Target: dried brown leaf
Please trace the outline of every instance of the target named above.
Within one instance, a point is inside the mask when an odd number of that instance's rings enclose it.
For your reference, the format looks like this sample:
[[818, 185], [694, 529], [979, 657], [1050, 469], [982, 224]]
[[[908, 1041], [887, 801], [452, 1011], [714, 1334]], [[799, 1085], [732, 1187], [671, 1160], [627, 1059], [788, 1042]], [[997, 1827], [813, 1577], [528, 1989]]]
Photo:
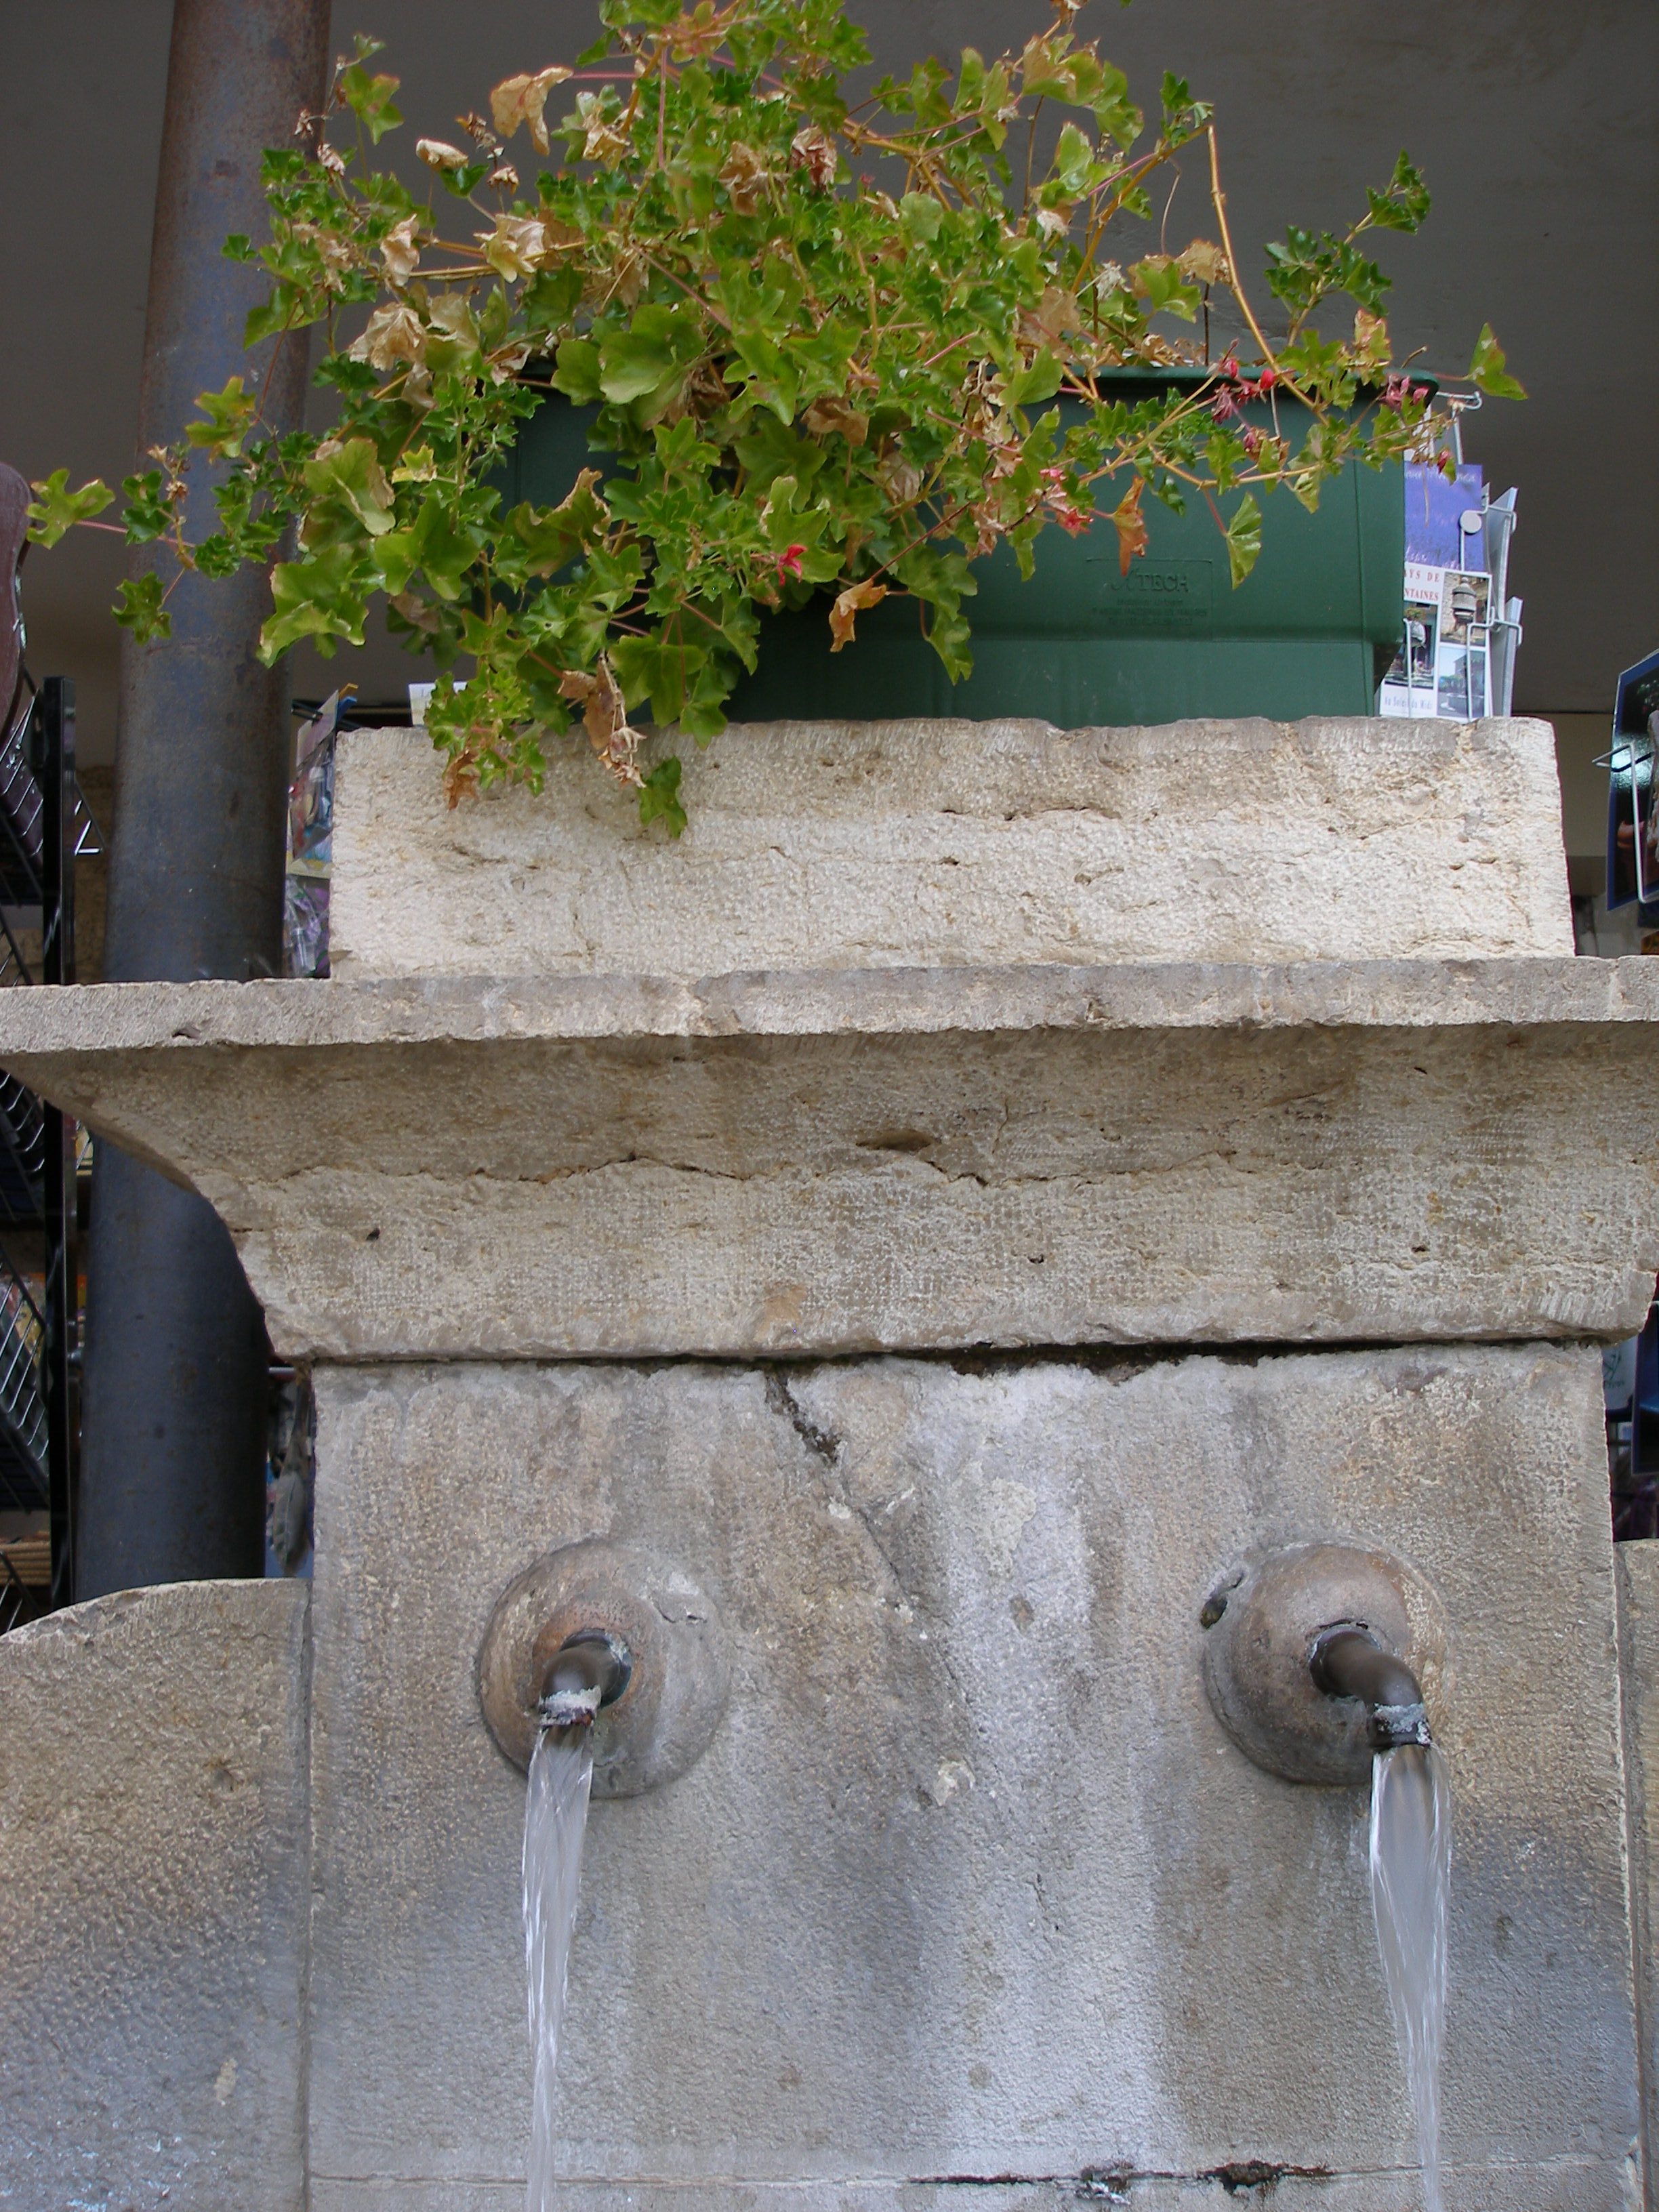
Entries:
[[835, 600], [829, 619], [833, 638], [831, 652], [837, 652], [855, 639], [855, 619], [857, 613], [875, 605], [887, 595], [889, 586], [867, 580], [842, 590]]
[[1060, 286], [1050, 286], [1045, 290], [1036, 308], [1025, 312], [1019, 319], [1020, 334], [1034, 344], [1055, 344], [1066, 334], [1082, 327], [1074, 295]]
[[484, 259], [502, 276], [509, 281], [532, 274], [546, 257], [548, 244], [544, 226], [539, 218], [498, 215], [492, 232], [477, 233]]
[[863, 445], [868, 432], [868, 416], [839, 395], [829, 395], [815, 400], [805, 409], [803, 419], [807, 430], [818, 436], [838, 431], [852, 447]]
[[770, 181], [770, 174], [762, 157], [749, 147], [738, 142], [733, 144], [718, 175], [718, 181], [727, 189], [735, 212], [745, 216], [755, 214], [761, 194]]
[[406, 282], [417, 266], [421, 251], [419, 238], [422, 219], [417, 211], [404, 217], [390, 229], [381, 242], [380, 251], [388, 278], [398, 284]]
[[1206, 286], [1225, 281], [1228, 276], [1228, 264], [1223, 249], [1213, 242], [1202, 239], [1193, 240], [1177, 258], [1184, 276]]
[[567, 67], [553, 66], [532, 74], [518, 74], [505, 80], [493, 88], [489, 97], [495, 127], [504, 141], [511, 138], [521, 123], [526, 124], [537, 150], [544, 155], [551, 150], [544, 112], [546, 97], [553, 87], [568, 78], [572, 72]]
[[418, 317], [405, 303], [396, 301], [386, 303], [375, 310], [362, 334], [347, 350], [349, 357], [367, 362], [384, 374], [400, 362], [416, 365], [424, 358], [425, 331]]
[[583, 157], [608, 169], [615, 167], [627, 150], [628, 141], [625, 134], [610, 124], [601, 121], [589, 125], [585, 140]]
[[899, 450], [895, 449], [880, 463], [877, 473], [890, 501], [896, 506], [904, 507], [915, 501], [922, 489], [923, 478], [921, 470]]
[[406, 591], [393, 596], [389, 603], [406, 620], [416, 628], [425, 632], [435, 632], [440, 626], [440, 618], [435, 609], [413, 592]]
[[835, 183], [838, 167], [838, 155], [834, 143], [817, 125], [806, 125], [796, 132], [791, 143], [791, 167], [805, 170], [814, 187], [826, 190]]
[[1137, 475], [1128, 490], [1109, 516], [1118, 533], [1121, 574], [1127, 574], [1133, 557], [1145, 553], [1148, 541], [1148, 526], [1140, 512], [1139, 503], [1144, 488], [1143, 480]]
[[595, 754], [621, 784], [637, 787], [643, 781], [635, 762], [638, 738], [627, 724], [625, 703], [607, 657], [601, 655], [595, 671], [566, 671], [560, 678], [560, 691], [568, 700], [582, 702], [584, 725]]

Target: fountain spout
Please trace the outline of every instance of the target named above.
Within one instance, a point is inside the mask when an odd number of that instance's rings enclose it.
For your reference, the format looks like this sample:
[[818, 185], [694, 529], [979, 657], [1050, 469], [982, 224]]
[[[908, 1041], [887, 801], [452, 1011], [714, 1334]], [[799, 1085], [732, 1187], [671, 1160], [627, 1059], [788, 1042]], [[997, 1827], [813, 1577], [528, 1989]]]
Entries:
[[600, 1711], [616, 1702], [626, 1690], [632, 1673], [632, 1654], [622, 1638], [604, 1629], [584, 1628], [569, 1634], [556, 1650], [546, 1674], [538, 1708], [543, 1724], [550, 1728], [580, 1728], [590, 1726]]
[[1358, 1699], [1369, 1709], [1367, 1735], [1373, 1750], [1382, 1752], [1409, 1744], [1426, 1745], [1431, 1741], [1420, 1686], [1412, 1669], [1360, 1624], [1336, 1623], [1316, 1632], [1308, 1662], [1315, 1685], [1329, 1698]]

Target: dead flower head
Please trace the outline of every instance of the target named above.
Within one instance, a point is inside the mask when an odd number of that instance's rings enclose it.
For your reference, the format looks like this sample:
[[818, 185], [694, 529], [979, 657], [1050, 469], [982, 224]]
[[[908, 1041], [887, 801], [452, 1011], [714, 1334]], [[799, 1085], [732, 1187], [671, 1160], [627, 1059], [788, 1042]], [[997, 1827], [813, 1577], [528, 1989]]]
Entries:
[[390, 370], [399, 362], [419, 364], [424, 353], [425, 331], [418, 316], [404, 302], [389, 302], [375, 309], [362, 334], [347, 350], [349, 358], [367, 362], [381, 374]]
[[806, 125], [796, 132], [791, 143], [791, 168], [805, 171], [816, 189], [829, 189], [836, 182], [838, 168], [838, 156], [834, 143], [817, 125]]
[[417, 266], [420, 257], [419, 235], [422, 218], [417, 211], [406, 216], [391, 228], [381, 241], [380, 250], [387, 276], [392, 282], [400, 283], [406, 282]]
[[545, 100], [553, 87], [568, 78], [572, 72], [566, 67], [554, 66], [532, 74], [519, 74], [504, 80], [492, 89], [489, 98], [495, 125], [503, 141], [510, 140], [521, 123], [526, 125], [532, 142], [538, 152], [545, 155], [551, 150], [544, 113]]
[[727, 189], [734, 211], [747, 216], [756, 212], [760, 196], [771, 179], [763, 158], [747, 145], [734, 143], [718, 175], [718, 181]]
[[584, 724], [592, 745], [600, 761], [623, 787], [639, 787], [643, 781], [636, 763], [638, 736], [628, 725], [624, 701], [607, 656], [601, 654], [595, 671], [567, 671], [560, 678], [560, 690], [564, 698], [582, 703]]

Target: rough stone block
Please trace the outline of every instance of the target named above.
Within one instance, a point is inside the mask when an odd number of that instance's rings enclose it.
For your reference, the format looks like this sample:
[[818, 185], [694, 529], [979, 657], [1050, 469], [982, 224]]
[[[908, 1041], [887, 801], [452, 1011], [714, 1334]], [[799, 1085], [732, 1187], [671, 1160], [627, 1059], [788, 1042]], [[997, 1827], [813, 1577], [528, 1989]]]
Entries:
[[822, 1352], [982, 1344], [1614, 1335], [1640, 1326], [1659, 1258], [1659, 963], [1638, 959], [1228, 968], [1015, 969], [529, 981], [147, 985], [0, 994], [0, 1063], [123, 1146], [195, 1184], [224, 1216], [283, 1350], [323, 1357]]
[[1659, 1970], [1653, 1943], [1659, 1932], [1659, 1540], [1625, 1542], [1615, 1547], [1627, 1791], [1632, 1908], [1638, 1963], [1637, 1992], [1641, 2027], [1642, 2084], [1649, 2156], [1649, 2191], [1643, 2202], [1650, 2209], [1659, 2199], [1652, 2164], [1659, 2148]]
[[678, 1559], [721, 1606], [735, 1657], [729, 1712], [700, 1764], [665, 1791], [592, 1810], [562, 2069], [562, 2203], [573, 2211], [1054, 2212], [1097, 2198], [1152, 2212], [1222, 2206], [1251, 2161], [1273, 2170], [1287, 2212], [1407, 2212], [1419, 2203], [1407, 2110], [1369, 1919], [1364, 1791], [1288, 1786], [1245, 1762], [1213, 1720], [1200, 1681], [1200, 1607], [1245, 1552], [1316, 1535], [1384, 1545], [1415, 1564], [1443, 1605], [1451, 1654], [1431, 1714], [1452, 1766], [1455, 1826], [1445, 2148], [1458, 2212], [1626, 2212], [1638, 2108], [1613, 1589], [1597, 1355], [1532, 1345], [1135, 1364], [888, 1359], [755, 1370], [702, 1364], [335, 1369], [319, 1376], [311, 2198], [318, 2212], [507, 2212], [525, 2165], [530, 2097], [518, 1899], [523, 1780], [493, 1749], [476, 1703], [474, 1656], [498, 1591], [545, 1547], [597, 1534], [643, 1542]]
[[258, 1582], [181, 1584], [91, 1601], [0, 1638], [0, 2203], [10, 2212], [300, 2212], [306, 2201], [303, 1996], [307, 1925], [307, 1584]]
[[339, 740], [334, 820], [331, 957], [337, 977], [412, 974], [704, 975], [732, 969], [1175, 960], [1249, 962], [1571, 954], [1573, 946], [1552, 729], [1544, 722], [1371, 720], [1191, 721], [1166, 727], [1059, 731], [1042, 722], [805, 723], [731, 728], [707, 751], [679, 743], [690, 826], [677, 843], [641, 829], [633, 795], [608, 785], [582, 747], [554, 747], [542, 794], [496, 787], [450, 811], [441, 791], [441, 763], [421, 731], [351, 732]]

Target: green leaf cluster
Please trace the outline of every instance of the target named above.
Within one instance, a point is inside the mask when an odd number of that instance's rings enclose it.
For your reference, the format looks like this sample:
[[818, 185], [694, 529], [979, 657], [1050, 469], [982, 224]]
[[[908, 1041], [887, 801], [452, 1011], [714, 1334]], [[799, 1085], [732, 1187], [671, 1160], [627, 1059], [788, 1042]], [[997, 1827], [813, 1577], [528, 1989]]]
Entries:
[[[974, 564], [1006, 539], [1028, 575], [1042, 530], [1100, 528], [1127, 562], [1145, 547], [1142, 490], [1177, 509], [1195, 495], [1213, 507], [1236, 584], [1258, 556], [1265, 494], [1282, 486], [1310, 506], [1339, 471], [1422, 447], [1434, 423], [1388, 357], [1384, 273], [1357, 243], [1366, 230], [1414, 230], [1428, 209], [1421, 179], [1404, 156], [1346, 234], [1291, 229], [1269, 252], [1268, 288], [1289, 314], [1285, 340], [1243, 363], [1224, 342], [1261, 331], [1236, 272], [1208, 104], [1166, 75], [1150, 121], [1119, 69], [1074, 31], [1068, 3], [1017, 53], [927, 60], [863, 92], [867, 40], [835, 0], [602, 0], [603, 38], [583, 56], [503, 80], [448, 137], [421, 138], [424, 196], [376, 165], [375, 148], [402, 119], [370, 39], [337, 68], [327, 111], [263, 163], [269, 237], [224, 249], [264, 270], [269, 295], [247, 319], [249, 345], [314, 325], [338, 416], [327, 435], [274, 436], [262, 421], [258, 377], [234, 377], [125, 489], [126, 533], [212, 575], [258, 561], [272, 589], [263, 653], [362, 641], [372, 610], [441, 670], [428, 724], [448, 755], [451, 794], [501, 775], [539, 781], [550, 744], [583, 741], [670, 836], [684, 826], [678, 758], [642, 763], [636, 717], [708, 742], [742, 671], [754, 667], [766, 611], [817, 605], [839, 645], [854, 641], [855, 612], [893, 593], [915, 599], [920, 629], [954, 680], [971, 671]], [[503, 498], [504, 466], [526, 417], [568, 403], [591, 409], [593, 462], [555, 503]], [[1158, 173], [1197, 142], [1212, 179], [1209, 239], [1127, 252]], [[58, 474], [36, 488], [35, 533], [49, 544], [110, 497]], [[143, 636], [165, 631], [164, 591], [150, 571], [125, 588], [119, 617]], [[190, 468], [210, 470], [217, 527], [191, 544], [182, 521]], [[1198, 368], [1152, 398], [1125, 398], [1115, 371]], [[1485, 391], [1518, 391], [1488, 330], [1471, 373]], [[1360, 310], [1352, 339], [1316, 327], [1315, 313], [1335, 292]], [[1270, 395], [1278, 416], [1269, 434], [1238, 403]]]

